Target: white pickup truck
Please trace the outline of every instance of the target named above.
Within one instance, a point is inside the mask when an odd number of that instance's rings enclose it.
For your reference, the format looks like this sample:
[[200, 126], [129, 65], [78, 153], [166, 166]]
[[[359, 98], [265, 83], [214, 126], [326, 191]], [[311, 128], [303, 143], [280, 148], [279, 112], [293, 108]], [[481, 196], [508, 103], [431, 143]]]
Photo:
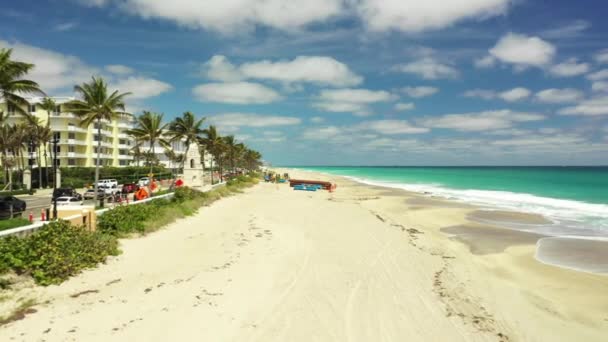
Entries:
[[103, 179], [98, 181], [98, 187], [100, 188], [104, 187], [103, 188], [109, 187], [110, 188], [114, 187], [118, 187], [118, 181], [115, 179]]
[[112, 196], [116, 194], [121, 192], [121, 190], [117, 185], [109, 186], [106, 185], [102, 186], [97, 187], [101, 190], [103, 190], [106, 196]]

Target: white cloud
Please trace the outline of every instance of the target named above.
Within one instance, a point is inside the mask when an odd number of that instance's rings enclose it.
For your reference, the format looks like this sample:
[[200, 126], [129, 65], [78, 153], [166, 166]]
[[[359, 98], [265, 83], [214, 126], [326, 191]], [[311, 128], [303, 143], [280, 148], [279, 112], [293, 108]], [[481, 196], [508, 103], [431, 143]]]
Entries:
[[325, 22], [335, 17], [356, 16], [360, 18], [366, 27], [373, 31], [381, 31], [394, 30], [406, 32], [419, 32], [445, 28], [466, 20], [483, 20], [507, 13], [512, 0], [478, 0], [456, 1], [428, 0], [421, 2], [414, 0], [310, 0], [306, 1], [276, 0], [261, 1], [241, 0], [215, 1], [202, 5], [199, 0], [180, 0], [169, 2], [162, 0], [77, 0], [85, 5], [99, 7], [113, 3], [120, 9], [128, 13], [147, 19], [163, 19], [188, 27], [207, 29], [229, 34], [245, 31], [251, 31], [258, 25], [283, 30], [294, 30], [303, 28], [311, 24]]
[[362, 83], [363, 78], [355, 74], [344, 64], [330, 57], [316, 56], [300, 56], [291, 61], [283, 61], [273, 62], [268, 60], [257, 62], [243, 64], [240, 68], [243, 74], [251, 78], [273, 80], [288, 83], [306, 82], [336, 86], [353, 86]]
[[13, 59], [35, 64], [35, 66], [27, 76], [31, 79], [39, 83], [43, 90], [52, 92], [57, 90], [71, 88], [75, 85], [90, 80], [91, 76], [97, 74], [99, 70], [82, 62], [78, 57], [63, 54], [56, 52], [17, 42], [13, 43], [0, 40], [0, 48], [13, 48]]
[[516, 112], [509, 110], [498, 110], [496, 111], [488, 111], [471, 113], [457, 114], [449, 114], [437, 117], [431, 117], [421, 120], [422, 125], [429, 128], [438, 128], [449, 129], [466, 132], [484, 131], [489, 130], [507, 129], [513, 127], [514, 123], [522, 122], [537, 121], [544, 120], [545, 116], [535, 113]]
[[397, 103], [394, 108], [399, 111], [406, 111], [411, 110], [415, 108], [415, 104], [413, 103]]
[[210, 123], [211, 123], [224, 128], [237, 127], [266, 127], [283, 126], [298, 125], [301, 123], [301, 119], [296, 117], [272, 115], [266, 115], [246, 113], [225, 113], [223, 114], [215, 115], [208, 118]]
[[123, 65], [108, 65], [104, 67], [109, 72], [116, 75], [127, 75], [135, 73], [133, 72], [135, 71], [131, 68]]
[[547, 89], [536, 93], [535, 98], [539, 101], [545, 103], [570, 103], [580, 101], [584, 97], [584, 93], [579, 90], [570, 88], [558, 89], [552, 88], [554, 89]]
[[76, 27], [78, 26], [78, 24], [73, 22], [64, 22], [66, 23], [62, 23], [55, 25], [53, 29], [56, 31], [63, 32], [71, 30]]
[[595, 54], [594, 58], [597, 63], [604, 64], [608, 64], [608, 49], [603, 49]]
[[304, 131], [301, 138], [308, 140], [317, 140], [326, 141], [334, 138], [342, 134], [342, 130], [338, 127], [334, 126], [329, 126], [313, 129], [309, 129]]
[[550, 63], [556, 53], [556, 48], [551, 44], [537, 37], [531, 37], [521, 34], [509, 33], [500, 39], [494, 47], [489, 50], [490, 54], [494, 57], [503, 62], [518, 65], [523, 67], [528, 66], [543, 66]]
[[313, 123], [321, 123], [325, 121], [326, 120], [322, 117], [318, 116], [313, 116], [315, 117], [311, 117], [310, 120]]
[[587, 76], [588, 79], [594, 81], [598, 81], [608, 79], [608, 69], [603, 69], [601, 70], [588, 75]]
[[282, 99], [281, 95], [273, 89], [257, 83], [245, 82], [236, 82], [232, 83], [209, 83], [196, 86], [193, 90], [193, 94], [199, 101], [208, 102], [215, 102], [241, 104], [264, 104], [278, 101]]
[[350, 70], [348, 66], [330, 57], [320, 56], [299, 56], [292, 60], [272, 61], [266, 60], [247, 63], [237, 66], [233, 65], [225, 56], [219, 55], [215, 55], [203, 65], [203, 71], [210, 79], [228, 82], [234, 82], [246, 79], [251, 79], [268, 80], [282, 82], [286, 84], [299, 83], [309, 83], [334, 86], [340, 87], [345, 86], [353, 86], [362, 83], [363, 78]]
[[583, 20], [576, 20], [566, 25], [562, 25], [556, 28], [546, 30], [540, 33], [540, 35], [546, 38], [553, 39], [559, 39], [576, 37], [581, 35], [585, 31], [591, 27], [591, 23], [587, 21]]
[[608, 96], [603, 96], [585, 100], [580, 102], [574, 106], [564, 108], [558, 112], [561, 115], [572, 115], [591, 116], [608, 115]]
[[453, 67], [449, 65], [438, 61], [432, 57], [426, 57], [406, 64], [397, 65], [393, 68], [398, 71], [417, 75], [425, 79], [431, 80], [442, 79], [451, 79], [459, 77], [459, 72]]
[[431, 0], [422, 1], [414, 0], [360, 0], [355, 2], [357, 11], [370, 30], [377, 31], [394, 30], [406, 32], [417, 32], [440, 29], [454, 25], [458, 22], [471, 19], [476, 20], [481, 20], [500, 15], [505, 14], [511, 2], [510, 0], [479, 0], [457, 1]]
[[589, 63], [579, 63], [576, 58], [572, 58], [562, 63], [551, 66], [549, 70], [550, 74], [557, 77], [569, 77], [578, 76], [587, 73], [590, 69]]
[[502, 92], [503, 93], [498, 94], [499, 97], [504, 100], [510, 102], [514, 102], [522, 100], [527, 98], [531, 95], [531, 91], [525, 88], [519, 87], [518, 88], [514, 88], [510, 90]]
[[348, 89], [327, 90], [323, 90], [317, 98], [317, 102], [313, 103], [313, 106], [320, 109], [332, 112], [350, 112], [355, 115], [360, 116], [370, 115], [371, 113], [368, 105], [373, 103], [386, 102], [396, 99], [396, 97], [390, 93], [382, 90], [378, 91], [363, 89], [354, 89], [346, 88]]
[[203, 64], [202, 69], [203, 74], [212, 80], [227, 82], [235, 82], [243, 80], [245, 78], [237, 67], [234, 66], [225, 56], [219, 55], [214, 55], [211, 59]]
[[487, 56], [476, 59], [475, 58], [474, 64], [476, 68], [481, 68], [479, 69], [485, 68], [489, 68], [493, 67], [496, 63], [496, 58], [490, 55], [487, 55]]
[[353, 129], [358, 130], [370, 130], [378, 133], [387, 135], [408, 134], [418, 134], [425, 133], [429, 132], [429, 129], [425, 127], [417, 127], [413, 126], [408, 122], [404, 120], [377, 120], [375, 121], [368, 121], [362, 122], [354, 126]]
[[131, 92], [132, 94], [128, 96], [128, 99], [138, 100], [157, 96], [172, 89], [172, 85], [155, 79], [145, 78], [146, 77], [131, 76], [126, 79], [120, 80], [110, 85], [110, 88], [114, 88], [121, 92]]
[[478, 89], [471, 90], [467, 91], [463, 94], [465, 97], [476, 98], [480, 98], [486, 100], [490, 100], [498, 98], [508, 102], [514, 102], [522, 100], [527, 98], [531, 95], [531, 91], [525, 88], [518, 87], [512, 89], [501, 92], [497, 92], [492, 90]]
[[[310, 0], [303, 2], [298, 2], [290, 0], [277, 0], [261, 1], [239, 0], [216, 1], [202, 3], [198, 0], [178, 0], [174, 1], [156, 0], [124, 0], [116, 1], [117, 7], [129, 13], [140, 16], [145, 19], [164, 19], [186, 27], [207, 29], [227, 34], [232, 34], [244, 31], [251, 31], [258, 25], [283, 30], [296, 30], [316, 22], [322, 22], [341, 13], [343, 6], [343, 2], [339, 0]], [[101, 5], [111, 1], [96, 1]]]
[[597, 81], [592, 84], [592, 90], [596, 92], [608, 92], [608, 82], [604, 81]]
[[416, 87], [406, 87], [402, 89], [403, 92], [409, 96], [415, 98], [420, 98], [430, 96], [435, 94], [439, 92], [439, 88], [427, 86], [420, 86]]

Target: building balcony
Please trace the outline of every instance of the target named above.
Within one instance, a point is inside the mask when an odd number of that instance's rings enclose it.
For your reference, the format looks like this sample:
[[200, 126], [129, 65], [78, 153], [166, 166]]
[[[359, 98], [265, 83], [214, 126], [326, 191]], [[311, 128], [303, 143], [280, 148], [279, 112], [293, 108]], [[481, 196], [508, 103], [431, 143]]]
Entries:
[[118, 155], [118, 159], [121, 160], [132, 160], [133, 158], [133, 156], [129, 155]]
[[130, 123], [124, 122], [120, 122], [120, 121], [116, 123], [116, 127], [123, 129], [130, 129], [134, 128], [134, 125]]
[[88, 144], [86, 140], [74, 139], [60, 139], [58, 144], [61, 145], [72, 145], [87, 146]]
[[50, 127], [52, 131], [71, 132], [88, 133], [88, 129], [79, 126], [67, 125], [63, 125], [51, 124]]
[[77, 118], [79, 117], [74, 114], [69, 112], [51, 112], [51, 117], [56, 118], [54, 117], [72, 118]]
[[118, 138], [129, 139], [133, 138], [132, 137], [124, 132], [119, 132], [118, 134]]
[[84, 159], [88, 158], [88, 155], [83, 153], [72, 152], [68, 152], [66, 153], [60, 154], [56, 157], [61, 158], [80, 159]]

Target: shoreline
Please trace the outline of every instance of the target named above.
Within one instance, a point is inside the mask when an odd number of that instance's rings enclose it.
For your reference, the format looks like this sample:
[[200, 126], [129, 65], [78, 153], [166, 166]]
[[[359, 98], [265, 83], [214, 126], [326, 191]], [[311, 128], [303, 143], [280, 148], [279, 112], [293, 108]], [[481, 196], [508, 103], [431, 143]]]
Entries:
[[[602, 265], [585, 265], [585, 261], [593, 258], [581, 258], [578, 265], [572, 265], [572, 260], [555, 257], [555, 251], [540, 250], [547, 249], [540, 241], [544, 239], [566, 239], [583, 244], [594, 244], [588, 241], [606, 242], [606, 249], [608, 249], [608, 234], [596, 235], [582, 235], [589, 232], [580, 232], [581, 235], [574, 234], [568, 230], [559, 234], [559, 223], [543, 215], [533, 211], [522, 211], [502, 208], [489, 204], [481, 205], [467, 202], [458, 198], [446, 198], [431, 193], [414, 191], [397, 186], [392, 186], [388, 183], [363, 179], [361, 178], [303, 169], [283, 169], [293, 172], [301, 171], [320, 174], [326, 177], [336, 177], [359, 184], [389, 190], [398, 190], [411, 197], [408, 201], [425, 205], [433, 202], [437, 205], [443, 207], [459, 207], [471, 209], [466, 218], [473, 223], [514, 231], [514, 234], [538, 234], [537, 238], [534, 242], [535, 248], [535, 259], [540, 263], [586, 273], [608, 276], [608, 258], [594, 258], [595, 261]], [[553, 257], [538, 257], [547, 254], [553, 255]], [[558, 227], [557, 232], [552, 230], [551, 227]], [[580, 253], [581, 248], [577, 248]], [[598, 267], [602, 271], [597, 271]]]
[[407, 201], [418, 196], [399, 190], [368, 186], [338, 177], [291, 171], [293, 176], [323, 178], [339, 183], [336, 192], [319, 191], [315, 192], [294, 191], [285, 184], [262, 183], [236, 196], [223, 199], [191, 216], [141, 238], [121, 241], [123, 253], [97, 268], [88, 270], [58, 286], [23, 288], [14, 296], [32, 295], [37, 300], [36, 311], [23, 319], [0, 327], [0, 334], [16, 341], [44, 340], [48, 341], [83, 340], [92, 341], [125, 340], [299, 341], [376, 340], [381, 336], [388, 340], [435, 341], [570, 341], [574, 340], [603, 341], [608, 330], [607, 298], [608, 278], [544, 265], [534, 260], [534, 247], [526, 244], [510, 244], [501, 251], [474, 255], [468, 246], [440, 232], [443, 227], [466, 225], [470, 207]]

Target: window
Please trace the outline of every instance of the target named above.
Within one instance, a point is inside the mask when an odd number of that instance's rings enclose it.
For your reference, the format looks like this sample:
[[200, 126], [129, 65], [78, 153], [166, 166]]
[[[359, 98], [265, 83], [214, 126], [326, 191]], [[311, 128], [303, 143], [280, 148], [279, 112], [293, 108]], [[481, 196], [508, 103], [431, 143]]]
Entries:
[[57, 105], [54, 110], [54, 114], [57, 115], [59, 115], [61, 111], [61, 105]]
[[71, 166], [75, 166], [76, 164], [76, 160], [74, 159], [68, 159], [68, 165]]
[[36, 106], [33, 104], [29, 104], [28, 107], [28, 112], [33, 113], [37, 112], [36, 111]]
[[120, 160], [119, 163], [120, 166], [127, 166], [128, 164], [127, 162], [129, 161], [125, 160]]
[[194, 159], [191, 159], [190, 162], [190, 168], [194, 168], [195, 167], [195, 163]]
[[55, 162], [55, 164], [57, 167], [61, 166], [61, 161], [60, 159], [56, 159]]
[[53, 139], [59, 140], [61, 137], [61, 136], [60, 132], [53, 132]]
[[94, 135], [94, 141], [98, 141], [102, 140], [103, 141], [102, 137], [99, 135]]
[[68, 148], [68, 152], [75, 152], [75, 146], [71, 145], [69, 145]]
[[14, 114], [16, 109], [16, 107], [12, 104], [7, 104], [7, 112], [10, 114]]
[[128, 143], [126, 139], [119, 139], [119, 144], [124, 145], [128, 145]]
[[56, 146], [55, 153], [60, 153], [61, 151], [61, 146]]
[[124, 149], [120, 149], [119, 151], [119, 155], [128, 155], [129, 153], [129, 151]]
[[69, 132], [68, 135], [68, 139], [75, 139], [75, 133], [73, 132]]

